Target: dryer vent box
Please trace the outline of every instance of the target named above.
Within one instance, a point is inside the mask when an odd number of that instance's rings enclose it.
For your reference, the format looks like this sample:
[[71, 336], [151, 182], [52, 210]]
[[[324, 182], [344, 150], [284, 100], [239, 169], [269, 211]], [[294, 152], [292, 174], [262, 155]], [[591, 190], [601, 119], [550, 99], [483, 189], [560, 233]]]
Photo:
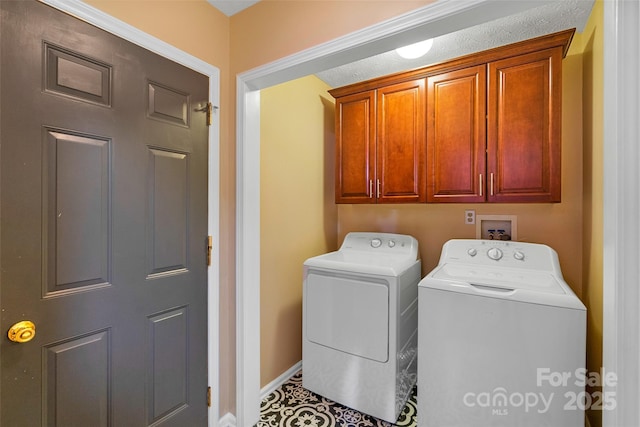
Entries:
[[517, 217], [514, 215], [476, 215], [476, 239], [502, 240], [517, 240]]

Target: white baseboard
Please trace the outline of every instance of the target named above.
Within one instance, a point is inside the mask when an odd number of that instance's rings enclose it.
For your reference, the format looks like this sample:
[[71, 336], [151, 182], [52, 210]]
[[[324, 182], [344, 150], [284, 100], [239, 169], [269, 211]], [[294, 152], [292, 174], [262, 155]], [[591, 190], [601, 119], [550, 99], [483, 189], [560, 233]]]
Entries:
[[261, 401], [270, 394], [287, 381], [302, 368], [302, 361], [299, 361], [293, 366], [271, 382], [261, 389], [260, 394], [260, 399]]
[[220, 427], [236, 427], [236, 417], [228, 411], [222, 418], [220, 418], [218, 425]]
[[[287, 381], [302, 368], [302, 361], [300, 361], [286, 371], [278, 377], [261, 389], [260, 394], [260, 400], [262, 400]], [[236, 427], [236, 417], [232, 413], [228, 412], [222, 417], [220, 419], [218, 423], [218, 427]]]

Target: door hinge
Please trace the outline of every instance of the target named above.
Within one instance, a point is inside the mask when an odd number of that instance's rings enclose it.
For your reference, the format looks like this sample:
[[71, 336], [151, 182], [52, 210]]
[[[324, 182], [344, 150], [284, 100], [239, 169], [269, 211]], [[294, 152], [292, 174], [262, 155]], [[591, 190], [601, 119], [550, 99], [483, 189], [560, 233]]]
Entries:
[[207, 387], [207, 406], [210, 407], [211, 407], [211, 386]]
[[213, 240], [212, 236], [208, 236], [207, 239], [207, 266], [211, 266], [211, 264], [212, 258], [211, 260], [212, 254]]

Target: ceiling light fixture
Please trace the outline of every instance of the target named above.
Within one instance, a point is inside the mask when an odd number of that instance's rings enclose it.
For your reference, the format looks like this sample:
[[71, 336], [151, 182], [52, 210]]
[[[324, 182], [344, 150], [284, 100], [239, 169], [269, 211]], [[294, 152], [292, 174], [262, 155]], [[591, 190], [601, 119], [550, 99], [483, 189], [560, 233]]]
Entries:
[[402, 58], [409, 59], [413, 59], [418, 58], [425, 55], [431, 48], [433, 44], [433, 38], [426, 40], [396, 49], [396, 51]]

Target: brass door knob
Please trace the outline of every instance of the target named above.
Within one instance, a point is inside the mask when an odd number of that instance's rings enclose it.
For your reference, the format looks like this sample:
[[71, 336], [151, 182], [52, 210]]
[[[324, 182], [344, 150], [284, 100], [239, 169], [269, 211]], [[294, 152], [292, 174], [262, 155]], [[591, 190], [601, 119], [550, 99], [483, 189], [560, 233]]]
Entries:
[[9, 340], [19, 343], [24, 343], [29, 341], [33, 339], [36, 332], [34, 323], [30, 321], [21, 321], [16, 323], [10, 328], [8, 332], [8, 336]]

